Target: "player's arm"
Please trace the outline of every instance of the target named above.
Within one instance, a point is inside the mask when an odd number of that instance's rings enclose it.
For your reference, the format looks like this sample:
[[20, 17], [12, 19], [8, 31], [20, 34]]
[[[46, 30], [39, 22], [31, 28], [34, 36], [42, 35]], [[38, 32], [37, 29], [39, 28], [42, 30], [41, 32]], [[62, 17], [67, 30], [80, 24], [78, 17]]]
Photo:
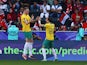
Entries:
[[43, 24], [39, 24], [40, 27], [45, 27], [45, 25]]
[[21, 22], [22, 21], [26, 24], [28, 24], [29, 23], [23, 15], [21, 18]]
[[40, 27], [45, 27], [45, 24], [42, 24], [40, 18], [38, 21]]
[[39, 26], [41, 27], [45, 27], [45, 24], [41, 24], [41, 18], [39, 17], [37, 18]]
[[43, 24], [39, 23], [40, 28], [41, 27], [45, 27], [45, 24]]
[[32, 14], [31, 18], [30, 23], [36, 23], [34, 22], [38, 21], [39, 17], [38, 16], [35, 20], [33, 15]]
[[24, 23], [28, 24], [27, 25], [31, 23], [33, 23], [37, 21], [38, 21], [38, 16], [34, 21], [34, 16], [32, 14], [30, 21], [29, 21], [25, 19], [23, 19]]
[[25, 18], [24, 20], [24, 24], [25, 22], [27, 26], [29, 24], [29, 20], [28, 22]]

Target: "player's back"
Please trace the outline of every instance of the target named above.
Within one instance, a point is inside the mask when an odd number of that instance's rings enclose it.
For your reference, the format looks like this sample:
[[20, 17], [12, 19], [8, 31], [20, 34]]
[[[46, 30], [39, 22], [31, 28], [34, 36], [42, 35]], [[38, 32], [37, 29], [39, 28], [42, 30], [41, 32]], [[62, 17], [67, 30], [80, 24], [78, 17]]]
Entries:
[[47, 23], [45, 24], [46, 30], [46, 39], [49, 40], [54, 40], [54, 31], [55, 25], [51, 23]]

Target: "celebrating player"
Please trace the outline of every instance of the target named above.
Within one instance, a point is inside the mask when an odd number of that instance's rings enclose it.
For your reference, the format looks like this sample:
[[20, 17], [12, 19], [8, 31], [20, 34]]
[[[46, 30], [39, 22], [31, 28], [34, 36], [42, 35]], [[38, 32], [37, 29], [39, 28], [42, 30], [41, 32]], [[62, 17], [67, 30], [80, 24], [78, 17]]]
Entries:
[[37, 17], [35, 21], [34, 18], [34, 17], [33, 15], [30, 19], [29, 12], [29, 8], [25, 7], [24, 10], [24, 11], [21, 17], [22, 28], [22, 32], [23, 31], [26, 38], [26, 42], [24, 46], [24, 49], [22, 57], [26, 60], [27, 60], [27, 51], [29, 51], [29, 58], [34, 59], [32, 54], [33, 42], [33, 38], [30, 26], [30, 23], [32, 23], [36, 21], [37, 21], [38, 18]]
[[53, 49], [54, 36], [55, 25], [51, 23], [49, 19], [47, 18], [46, 20], [46, 24], [45, 25], [41, 24], [39, 25], [46, 28], [46, 38], [43, 43], [42, 51], [43, 55], [43, 61], [47, 61], [46, 56], [46, 48], [50, 49], [48, 48], [52, 49], [52, 52], [54, 56], [55, 60], [57, 60], [57, 56], [54, 48]]

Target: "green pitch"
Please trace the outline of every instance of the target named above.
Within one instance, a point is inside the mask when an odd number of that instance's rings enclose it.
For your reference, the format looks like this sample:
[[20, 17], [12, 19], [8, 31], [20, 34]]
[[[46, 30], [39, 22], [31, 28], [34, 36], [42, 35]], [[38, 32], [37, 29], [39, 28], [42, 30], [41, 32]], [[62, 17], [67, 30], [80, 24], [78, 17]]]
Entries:
[[54, 61], [56, 62], [52, 61], [48, 61], [46, 62], [40, 61], [28, 61], [20, 60], [22, 61], [18, 60], [19, 61], [16, 60], [12, 61], [14, 60], [8, 61], [10, 60], [6, 60], [2, 61], [1, 59], [0, 64], [1, 65], [87, 65], [87, 61], [80, 61], [76, 62], [72, 61]]

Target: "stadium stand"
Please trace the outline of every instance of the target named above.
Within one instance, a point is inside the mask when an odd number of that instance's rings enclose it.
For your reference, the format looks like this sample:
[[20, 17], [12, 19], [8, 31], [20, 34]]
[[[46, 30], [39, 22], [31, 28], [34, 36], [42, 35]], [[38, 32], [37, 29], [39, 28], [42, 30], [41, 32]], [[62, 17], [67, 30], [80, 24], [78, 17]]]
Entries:
[[[7, 30], [8, 26], [12, 24], [13, 22], [21, 31], [22, 25], [21, 27], [21, 22], [20, 18], [22, 13], [23, 13], [23, 9], [25, 6], [29, 7], [30, 11], [30, 15], [32, 15], [32, 13], [35, 17], [35, 19], [38, 15], [39, 16], [41, 17], [41, 23], [45, 24], [45, 20], [47, 15], [47, 17], [50, 17], [51, 18], [51, 22], [55, 24], [57, 30], [60, 31], [75, 31], [79, 28], [78, 27], [80, 23], [86, 31], [87, 29], [87, 0], [0, 0], [0, 30]], [[35, 30], [36, 30], [35, 28], [39, 27], [38, 23], [37, 22], [33, 24], [31, 24], [32, 29]], [[48, 6], [44, 6], [45, 3]], [[45, 14], [46, 16], [45, 16], [43, 15], [43, 17], [42, 14]], [[43, 13], [42, 11], [43, 9]]]

